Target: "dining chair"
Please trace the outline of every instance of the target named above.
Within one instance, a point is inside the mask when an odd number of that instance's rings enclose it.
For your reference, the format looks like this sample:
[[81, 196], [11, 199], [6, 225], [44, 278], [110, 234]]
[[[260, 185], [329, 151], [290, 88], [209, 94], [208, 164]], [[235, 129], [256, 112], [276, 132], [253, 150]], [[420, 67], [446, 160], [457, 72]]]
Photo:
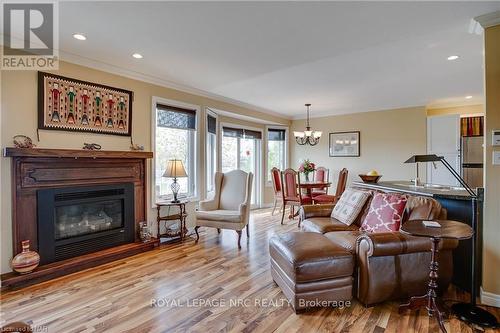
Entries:
[[287, 205], [290, 205], [290, 217], [293, 218], [294, 216], [294, 207], [303, 205], [308, 204], [312, 204], [312, 197], [302, 194], [300, 188], [300, 181], [298, 172], [290, 168], [289, 168], [282, 172], [281, 173], [282, 195], [283, 204], [282, 205], [282, 215], [281, 224], [283, 224], [286, 208]]
[[273, 167], [271, 170], [271, 175], [274, 194], [274, 204], [272, 212], [272, 216], [274, 215], [276, 207], [277, 207], [278, 203], [280, 203], [280, 211], [282, 208], [282, 203], [281, 205], [283, 198], [282, 191], [281, 172], [279, 168]]
[[335, 195], [330, 195], [326, 194], [320, 195], [313, 197], [313, 200], [315, 204], [321, 204], [336, 203], [341, 196], [345, 190], [347, 182], [348, 174], [348, 169], [344, 168], [340, 171]]
[[[314, 178], [315, 182], [325, 182], [325, 183], [329, 182], [329, 169], [328, 169], [324, 167], [318, 167], [315, 172], [314, 174]], [[322, 188], [316, 188], [311, 191], [313, 199], [316, 196], [320, 195], [324, 195], [328, 194], [328, 186], [326, 186]]]

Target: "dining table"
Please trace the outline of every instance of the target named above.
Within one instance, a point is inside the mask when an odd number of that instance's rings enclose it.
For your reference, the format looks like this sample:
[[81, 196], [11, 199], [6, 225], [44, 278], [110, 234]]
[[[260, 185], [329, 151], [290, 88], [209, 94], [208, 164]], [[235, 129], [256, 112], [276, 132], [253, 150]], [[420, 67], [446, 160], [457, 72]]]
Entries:
[[[312, 190], [315, 189], [324, 189], [325, 187], [329, 187], [331, 186], [331, 182], [319, 181], [304, 181], [297, 185], [301, 190], [305, 190], [307, 196], [312, 198]], [[297, 212], [293, 212], [293, 206], [292, 208], [289, 217], [291, 219], [298, 216], [300, 211], [301, 210], [297, 210]]]
[[331, 182], [319, 181], [303, 181], [305, 182], [300, 182], [300, 188], [305, 190], [307, 196], [312, 197], [312, 190], [315, 189], [322, 189], [327, 188], [331, 186]]

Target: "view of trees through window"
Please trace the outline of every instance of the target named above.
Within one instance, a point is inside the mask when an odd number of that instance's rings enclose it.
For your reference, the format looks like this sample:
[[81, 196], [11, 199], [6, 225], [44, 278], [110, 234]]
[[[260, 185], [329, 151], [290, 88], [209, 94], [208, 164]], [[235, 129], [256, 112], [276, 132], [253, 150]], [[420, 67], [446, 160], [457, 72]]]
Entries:
[[285, 153], [286, 149], [285, 144], [286, 146], [286, 141], [280, 141], [268, 140], [268, 153], [267, 160], [268, 164], [267, 173], [267, 177], [268, 181], [271, 181], [271, 175], [270, 171], [273, 167], [277, 167], [281, 170], [285, 170], [285, 164], [286, 158]]
[[[167, 165], [168, 160], [173, 159], [181, 159], [183, 162], [188, 176], [192, 173], [190, 169], [189, 156], [189, 148], [193, 131], [182, 129], [160, 127], [156, 127], [156, 134], [155, 164], [156, 193], [157, 197], [162, 196], [173, 195], [170, 186], [173, 180], [169, 178], [162, 177], [163, 174]], [[189, 194], [190, 192], [188, 188], [188, 178], [179, 178], [178, 182], [180, 185], [180, 194]]]

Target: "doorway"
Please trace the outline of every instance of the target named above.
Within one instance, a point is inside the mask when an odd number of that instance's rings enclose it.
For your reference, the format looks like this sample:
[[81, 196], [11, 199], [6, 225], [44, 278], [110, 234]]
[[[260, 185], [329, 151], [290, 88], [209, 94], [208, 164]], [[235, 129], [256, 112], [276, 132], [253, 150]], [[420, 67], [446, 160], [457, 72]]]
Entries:
[[260, 207], [261, 201], [261, 190], [260, 186], [261, 180], [261, 157], [262, 131], [248, 128], [238, 128], [233, 125], [222, 125], [221, 168], [222, 172], [228, 172], [232, 170], [239, 169], [246, 172], [252, 172], [254, 176], [252, 186], [252, 195], [251, 200], [252, 208], [256, 208]]

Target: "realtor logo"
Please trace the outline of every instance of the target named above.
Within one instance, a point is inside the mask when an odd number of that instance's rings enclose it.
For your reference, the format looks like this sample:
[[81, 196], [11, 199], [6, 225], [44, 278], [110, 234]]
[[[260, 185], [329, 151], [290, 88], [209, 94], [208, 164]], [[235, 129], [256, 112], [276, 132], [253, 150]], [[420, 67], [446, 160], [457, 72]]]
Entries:
[[56, 2], [37, 2], [33, 3], [19, 2], [3, 2], [2, 7], [3, 29], [3, 41], [1, 69], [6, 70], [41, 70], [39, 69], [51, 70], [58, 69], [58, 14]]

